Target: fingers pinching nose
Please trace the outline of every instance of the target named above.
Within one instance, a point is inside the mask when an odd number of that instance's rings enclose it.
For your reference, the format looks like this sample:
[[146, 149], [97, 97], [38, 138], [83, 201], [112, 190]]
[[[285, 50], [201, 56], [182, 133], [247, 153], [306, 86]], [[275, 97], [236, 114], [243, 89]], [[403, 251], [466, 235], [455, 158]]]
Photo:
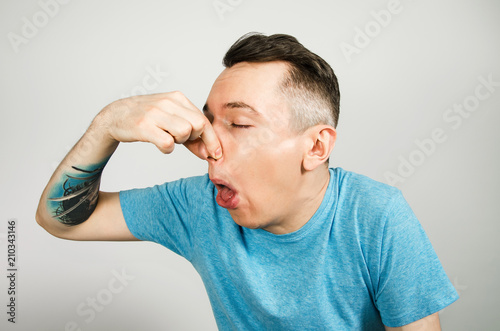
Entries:
[[220, 146], [215, 152], [215, 157], [214, 157], [216, 160], [221, 158], [222, 156], [222, 149]]
[[215, 161], [219, 160], [222, 156], [222, 149], [220, 146], [215, 152], [214, 154], [213, 152], [213, 156], [211, 155], [208, 156], [207, 159], [211, 159]]

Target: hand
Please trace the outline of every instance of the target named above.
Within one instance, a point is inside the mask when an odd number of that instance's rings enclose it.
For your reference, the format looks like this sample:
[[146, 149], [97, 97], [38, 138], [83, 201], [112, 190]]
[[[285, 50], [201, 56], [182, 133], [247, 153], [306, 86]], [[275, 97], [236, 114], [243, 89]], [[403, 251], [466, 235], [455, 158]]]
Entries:
[[153, 143], [162, 153], [170, 153], [174, 150], [175, 144], [183, 144], [194, 154], [205, 161], [209, 157], [218, 159], [223, 156], [220, 143], [210, 122], [181, 92], [169, 92], [156, 94], [130, 97], [116, 101], [105, 107], [96, 118], [105, 128], [112, 139], [122, 142], [140, 141]]

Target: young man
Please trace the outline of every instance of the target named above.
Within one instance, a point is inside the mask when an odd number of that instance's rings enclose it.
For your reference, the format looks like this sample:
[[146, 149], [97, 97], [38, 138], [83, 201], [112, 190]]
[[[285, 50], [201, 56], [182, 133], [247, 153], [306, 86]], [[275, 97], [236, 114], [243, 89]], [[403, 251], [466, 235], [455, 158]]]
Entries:
[[[159, 243], [189, 260], [200, 274], [207, 289], [218, 327], [223, 330], [440, 330], [437, 312], [458, 298], [417, 219], [397, 189], [339, 168], [329, 169], [328, 161], [336, 139], [340, 95], [335, 73], [325, 61], [305, 48], [291, 35], [245, 35], [231, 47], [224, 58], [225, 69], [214, 83], [202, 113], [179, 92], [140, 96], [119, 100], [105, 107], [95, 118], [88, 130], [58, 167], [42, 195], [36, 217], [38, 223], [54, 236], [75, 240], [147, 240]], [[102, 170], [119, 143], [134, 141], [152, 142], [164, 153], [171, 153], [175, 143], [184, 145], [197, 156], [208, 162], [208, 175], [184, 179], [149, 188], [112, 193], [99, 192], [99, 183]]]

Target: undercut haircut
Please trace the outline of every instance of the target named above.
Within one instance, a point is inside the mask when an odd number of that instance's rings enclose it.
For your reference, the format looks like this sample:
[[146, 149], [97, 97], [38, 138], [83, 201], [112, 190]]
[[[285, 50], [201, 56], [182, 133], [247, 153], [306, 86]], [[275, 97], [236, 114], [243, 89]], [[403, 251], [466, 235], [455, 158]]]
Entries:
[[327, 62], [320, 57], [303, 46], [295, 37], [284, 34], [276, 34], [268, 36], [258, 33], [250, 33], [244, 35], [231, 46], [223, 58], [223, 66], [229, 68], [241, 62], [259, 63], [263, 62], [282, 61], [288, 63], [289, 69], [278, 89], [284, 94], [291, 111], [291, 123], [292, 129], [301, 132], [315, 125], [324, 124], [336, 127], [338, 122], [340, 109], [340, 93], [337, 78], [333, 70]]

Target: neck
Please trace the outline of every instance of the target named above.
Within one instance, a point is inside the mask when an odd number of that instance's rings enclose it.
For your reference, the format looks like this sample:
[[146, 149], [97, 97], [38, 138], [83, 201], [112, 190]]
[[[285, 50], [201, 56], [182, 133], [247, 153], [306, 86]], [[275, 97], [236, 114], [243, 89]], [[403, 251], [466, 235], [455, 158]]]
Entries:
[[318, 209], [322, 202], [329, 184], [330, 176], [328, 167], [321, 167], [321, 169], [316, 169], [312, 171], [305, 172], [302, 177], [296, 191], [293, 192], [294, 199], [290, 199], [289, 211], [285, 217], [263, 229], [274, 234], [286, 234], [296, 231], [306, 224], [312, 217]]

